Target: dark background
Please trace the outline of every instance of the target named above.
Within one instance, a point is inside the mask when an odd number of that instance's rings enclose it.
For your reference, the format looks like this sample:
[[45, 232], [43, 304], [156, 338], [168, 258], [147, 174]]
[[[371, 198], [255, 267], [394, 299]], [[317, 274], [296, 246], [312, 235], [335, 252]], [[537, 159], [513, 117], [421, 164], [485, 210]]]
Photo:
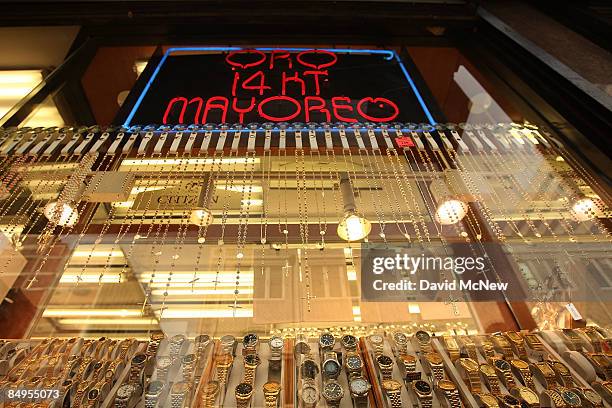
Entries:
[[[331, 97], [343, 96], [351, 98], [354, 111], [340, 111], [342, 115], [362, 120], [356, 110], [356, 104], [364, 97], [384, 97], [395, 103], [399, 109], [399, 114], [395, 121], [420, 123], [428, 120], [396, 60], [386, 60], [384, 55], [373, 54], [369, 55], [337, 53], [337, 63], [323, 70], [328, 70], [328, 76], [319, 76], [320, 94], [332, 116], [332, 122], [338, 121], [333, 116]], [[224, 96], [231, 100], [226, 123], [238, 122], [238, 115], [234, 113], [231, 104], [234, 73], [231, 66], [225, 60], [227, 53], [221, 54], [171, 55], [167, 58], [130, 123], [161, 123], [169, 101], [178, 96], [188, 98], [200, 97], [204, 100], [201, 116], [206, 102], [211, 96]], [[276, 58], [273, 70], [269, 70], [269, 58], [271, 54], [266, 52], [267, 60], [261, 65], [240, 70], [241, 82], [259, 70], [263, 71], [266, 77], [266, 85], [271, 87], [261, 97], [258, 90], [244, 90], [239, 85], [237, 89], [238, 107], [248, 108], [252, 97], [256, 97], [256, 104], [252, 111], [245, 115], [244, 123], [266, 121], [257, 113], [257, 102], [270, 96], [281, 95], [282, 71], [288, 76], [293, 76], [295, 72], [306, 82], [306, 96], [316, 96], [313, 75], [304, 76], [303, 71], [314, 70], [297, 63], [296, 53], [291, 53], [293, 67], [289, 69], [286, 60]], [[287, 116], [295, 111], [295, 105], [284, 101], [266, 103], [264, 112], [277, 117]], [[374, 117], [386, 117], [393, 113], [393, 109], [386, 106], [382, 109], [378, 104], [363, 105], [364, 111]], [[301, 86], [294, 82], [288, 82], [285, 93], [303, 105], [304, 98], [301, 94]], [[175, 103], [168, 120], [168, 124], [178, 124], [182, 103]], [[186, 110], [184, 123], [192, 124], [198, 103], [191, 103]], [[329, 61], [329, 56], [307, 55], [307, 62], [319, 64]], [[221, 111], [213, 108], [208, 116], [207, 122], [221, 123]], [[312, 110], [310, 120], [320, 122], [327, 120], [323, 113]], [[232, 60], [246, 63], [253, 60], [251, 55], [239, 55]], [[306, 122], [303, 108], [301, 114], [291, 121]], [[138, 81], [149, 81], [144, 74]], [[259, 85], [258, 79], [249, 85]]]

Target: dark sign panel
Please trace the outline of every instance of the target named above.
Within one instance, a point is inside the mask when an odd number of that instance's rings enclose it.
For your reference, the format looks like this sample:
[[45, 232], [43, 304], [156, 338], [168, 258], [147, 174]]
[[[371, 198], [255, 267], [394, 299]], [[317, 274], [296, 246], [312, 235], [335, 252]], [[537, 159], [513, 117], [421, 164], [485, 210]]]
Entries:
[[181, 49], [171, 49], [162, 59], [125, 123], [158, 123], [170, 125], [183, 124], [273, 122], [433, 122], [428, 111], [410, 77], [394, 52], [378, 50], [370, 51], [329, 50], [233, 49], [226, 52], [192, 49], [188, 52]]

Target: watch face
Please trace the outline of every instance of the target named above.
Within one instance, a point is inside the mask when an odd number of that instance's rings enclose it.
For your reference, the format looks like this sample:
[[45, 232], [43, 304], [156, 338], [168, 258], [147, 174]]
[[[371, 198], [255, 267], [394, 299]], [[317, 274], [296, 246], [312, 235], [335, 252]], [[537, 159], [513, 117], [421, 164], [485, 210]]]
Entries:
[[406, 335], [404, 333], [400, 332], [396, 332], [393, 336], [395, 342], [400, 345], [404, 345], [406, 344], [408, 340]]
[[248, 395], [253, 391], [253, 387], [250, 384], [246, 383], [240, 383], [235, 389], [235, 394], [237, 395], [244, 396]]
[[511, 364], [515, 367], [519, 369], [525, 369], [529, 368], [529, 365], [525, 361], [516, 359], [518, 360], [512, 360]]
[[340, 384], [336, 382], [332, 381], [330, 381], [325, 384], [323, 392], [325, 397], [329, 398], [330, 399], [339, 399], [343, 397], [344, 393], [344, 391]]
[[579, 396], [575, 393], [572, 391], [566, 390], [561, 392], [562, 397], [565, 402], [573, 406], [581, 406], [581, 400]]
[[516, 405], [520, 406], [520, 401], [514, 397], [513, 397], [509, 395], [504, 395], [501, 397], [505, 404], [512, 405]]
[[117, 391], [117, 397], [123, 399], [129, 398], [136, 390], [135, 386], [131, 384], [123, 384]]
[[384, 390], [389, 391], [396, 391], [400, 390], [402, 386], [398, 381], [392, 380], [383, 380], [382, 385]]
[[441, 356], [436, 353], [427, 353], [426, 355], [425, 353], [425, 358], [432, 364], [441, 364], [442, 362], [443, 361]]
[[312, 360], [305, 360], [302, 364], [301, 368], [302, 374], [303, 377], [312, 378], [314, 378], [317, 374], [319, 370], [318, 365]]
[[99, 395], [99, 390], [94, 388], [95, 389], [91, 389], [88, 393], [88, 399], [93, 400], [97, 399]]
[[178, 334], [174, 336], [170, 339], [171, 344], [172, 343], [183, 343], [186, 339], [186, 337], [185, 336], [181, 334]]
[[260, 362], [260, 357], [255, 354], [247, 354], [244, 358], [245, 363], [251, 365], [258, 365]]
[[595, 405], [600, 405], [602, 402], [602, 397], [594, 391], [590, 389], [586, 389], [582, 391], [585, 397], [585, 398]]
[[185, 382], [186, 381], [182, 381], [180, 382], [174, 383], [171, 389], [171, 393], [180, 394], [187, 392], [189, 389], [189, 383]]
[[62, 382], [62, 387], [64, 387], [64, 388], [72, 386], [72, 380], [69, 379]]
[[330, 333], [325, 333], [321, 335], [319, 340], [321, 345], [324, 347], [333, 347], [335, 343], [335, 339], [333, 335]]
[[415, 334], [415, 336], [419, 342], [426, 343], [428, 343], [430, 340], [430, 336], [427, 332], [423, 331], [417, 331]]
[[462, 358], [461, 361], [462, 365], [468, 370], [470, 371], [474, 371], [478, 369], [478, 363], [477, 363], [473, 360], [470, 358]]
[[528, 404], [537, 404], [539, 403], [539, 399], [537, 395], [537, 394], [530, 389], [525, 387], [522, 387], [519, 392], [520, 397], [524, 399]]
[[153, 332], [150, 337], [153, 341], [160, 341], [164, 339], [165, 337], [164, 333], [160, 331], [156, 332]]
[[356, 346], [358, 341], [356, 337], [352, 335], [346, 335], [342, 337], [341, 342], [345, 347], [351, 348]]
[[190, 364], [196, 361], [196, 357], [195, 354], [188, 354], [184, 356], [183, 356], [182, 360], [183, 364]]
[[280, 337], [272, 337], [269, 342], [270, 347], [277, 349], [279, 349], [283, 347], [284, 343], [282, 338]]
[[489, 394], [479, 394], [479, 397], [482, 402], [487, 405], [494, 406], [498, 406], [498, 402], [496, 398], [493, 395]]
[[160, 368], [164, 369], [170, 367], [172, 364], [172, 359], [168, 356], [161, 356], [157, 358], [157, 367]]
[[383, 343], [383, 339], [382, 336], [378, 335], [374, 334], [376, 335], [371, 335], [369, 339], [374, 344], [381, 344]]
[[100, 369], [103, 365], [103, 363], [101, 362], [96, 362], [92, 365], [91, 369], [95, 371], [96, 370]]
[[414, 384], [415, 389], [424, 394], [429, 394], [432, 390], [431, 391], [431, 387], [428, 382], [421, 380], [417, 380]]
[[385, 355], [380, 355], [382, 356], [378, 356], [377, 359], [378, 363], [382, 366], [389, 366], [393, 364], [393, 360], [390, 357]]
[[569, 375], [570, 373], [568, 369], [563, 363], [559, 362], [552, 362], [551, 364], [554, 369], [562, 375]]
[[360, 370], [362, 366], [362, 362], [360, 357], [355, 355], [351, 355], [353, 356], [348, 356], [346, 362], [347, 367], [352, 370]]
[[316, 403], [318, 401], [319, 397], [319, 396], [318, 392], [316, 388], [310, 385], [309, 385], [302, 388], [302, 399], [305, 403], [312, 404]]
[[503, 371], [506, 371], [510, 370], [510, 366], [508, 362], [504, 360], [496, 360], [495, 363], [494, 363], [497, 368]]
[[219, 389], [220, 385], [218, 381], [211, 381], [207, 383], [206, 383], [204, 387], [203, 392], [208, 395], [212, 395], [216, 393]]
[[456, 385], [452, 382], [448, 380], [440, 380], [439, 382], [438, 380], [437, 386], [441, 389], [447, 391], [452, 391], [456, 389]]
[[274, 381], [272, 381], [264, 384], [263, 388], [265, 393], [275, 393], [279, 391], [280, 391], [281, 387], [279, 383]]
[[232, 363], [233, 359], [231, 355], [229, 354], [223, 354], [217, 358], [217, 364], [220, 365], [227, 365]]
[[243, 341], [244, 346], [247, 347], [252, 347], [256, 345], [258, 341], [258, 337], [256, 334], [252, 333], [251, 333], [244, 336]]
[[147, 393], [150, 394], [156, 395], [160, 393], [163, 389], [164, 385], [164, 383], [160, 381], [152, 381], [149, 385], [147, 389]]
[[132, 364], [138, 365], [141, 364], [145, 362], [147, 358], [146, 354], [145, 354], [139, 353], [141, 354], [136, 354], [132, 359]]
[[194, 341], [196, 342], [194, 343], [208, 343], [211, 339], [209, 335], [205, 334], [204, 335], [200, 335], [195, 337]]
[[507, 334], [508, 338], [512, 340], [514, 342], [521, 342], [522, 340], [519, 334], [515, 332], [508, 332]]
[[234, 336], [229, 335], [225, 335], [220, 338], [221, 343], [225, 346], [229, 346], [233, 345], [236, 340]]
[[367, 392], [369, 387], [368, 388], [369, 384], [364, 378], [355, 378], [350, 382], [349, 387], [352, 393], [360, 395], [362, 395]]
[[340, 366], [338, 362], [334, 360], [329, 360], [325, 362], [323, 366], [323, 370], [326, 375], [330, 377], [334, 377], [338, 375], [340, 371]]

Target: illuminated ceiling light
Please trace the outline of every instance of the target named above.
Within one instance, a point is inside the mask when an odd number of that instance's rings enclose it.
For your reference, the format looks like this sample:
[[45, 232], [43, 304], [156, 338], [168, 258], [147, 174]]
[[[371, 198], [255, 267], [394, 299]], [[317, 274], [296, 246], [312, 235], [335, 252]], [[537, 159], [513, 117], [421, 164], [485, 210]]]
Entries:
[[72, 309], [48, 308], [43, 313], [43, 317], [136, 317], [142, 315], [141, 309]]
[[357, 212], [356, 207], [353, 190], [347, 173], [343, 173], [340, 182], [340, 189], [342, 194], [344, 205], [344, 215], [340, 221], [337, 228], [337, 233], [340, 238], [349, 241], [358, 241], [367, 237], [371, 231], [371, 222]]
[[256, 164], [260, 162], [260, 158], [236, 158], [210, 159], [198, 158], [184, 159], [178, 158], [180, 159], [133, 159], [123, 160], [121, 164], [123, 166], [165, 166], [163, 167], [174, 166], [184, 164], [196, 165], [219, 164], [241, 164], [254, 163]]
[[417, 304], [412, 304], [412, 303], [408, 305], [408, 312], [411, 314], [418, 314], [422, 311], [420, 311], [420, 306]]
[[49, 203], [44, 207], [43, 212], [47, 219], [53, 223], [60, 226], [65, 226], [72, 227], [77, 223], [78, 219], [78, 214], [77, 210], [68, 204], [64, 203], [61, 208], [58, 208], [58, 203], [54, 201]]
[[[232, 317], [253, 318], [253, 310], [251, 306], [247, 306], [240, 309], [233, 309], [229, 307], [212, 309], [177, 309], [169, 308], [163, 312], [163, 319], [178, 319], [201, 318], [226, 318]], [[159, 311], [154, 313], [159, 314]]]
[[454, 195], [453, 195], [445, 182], [441, 180], [435, 180], [430, 185], [430, 191], [437, 204], [435, 214], [435, 218], [437, 222], [443, 225], [451, 225], [459, 222], [467, 215], [468, 207], [467, 203], [459, 199]]
[[[166, 292], [168, 297], [177, 296], [200, 296], [205, 295], [209, 296], [220, 295], [235, 295], [235, 290], [230, 287], [226, 289], [193, 289], [189, 288], [175, 289], [156, 289], [151, 291], [152, 296], [163, 296]], [[240, 291], [240, 295], [251, 295], [254, 293], [253, 289], [246, 289], [241, 287]]]
[[58, 319], [58, 324], [65, 326], [76, 326], [80, 327], [95, 326], [158, 326], [158, 319], [147, 317], [141, 318], [76, 318]]
[[583, 197], [574, 202], [572, 209], [572, 213], [576, 220], [581, 221], [585, 221], [590, 220], [603, 215], [603, 212], [598, 204], [595, 200], [589, 197]]

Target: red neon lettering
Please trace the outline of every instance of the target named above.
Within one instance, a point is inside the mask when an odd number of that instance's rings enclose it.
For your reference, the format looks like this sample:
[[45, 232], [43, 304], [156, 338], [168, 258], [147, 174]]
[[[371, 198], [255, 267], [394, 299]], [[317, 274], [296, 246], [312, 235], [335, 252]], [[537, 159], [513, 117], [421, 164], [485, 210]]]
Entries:
[[221, 122], [225, 122], [226, 120], [229, 102], [227, 97], [221, 96], [215, 96], [208, 99], [206, 103], [202, 120], [202, 123], [207, 123], [208, 116], [210, 109], [221, 109], [222, 113]]
[[[380, 97], [378, 98], [367, 97], [360, 100], [357, 105], [357, 110], [360, 115], [369, 121], [376, 122], [387, 122], [391, 121], [397, 117], [399, 113], [399, 109], [397, 105], [391, 101], [385, 98]], [[369, 115], [362, 111], [362, 104], [366, 103], [373, 104], [380, 103], [381, 108], [386, 104], [392, 107], [395, 112], [391, 115], [386, 117], [378, 118]]]
[[238, 82], [239, 82], [240, 76], [239, 72], [235, 72], [234, 75], [234, 79], [232, 85], [232, 96], [236, 96], [236, 90]]
[[289, 52], [284, 50], [274, 50], [271, 55], [269, 67], [271, 71], [274, 67], [274, 63], [275, 59], [286, 59], [288, 63], [288, 69], [292, 69], [292, 60], [291, 60]]
[[240, 99], [234, 98], [232, 102], [232, 107], [234, 111], [238, 113], [239, 117], [239, 123], [243, 123], [244, 121], [244, 115], [252, 111], [255, 105], [255, 98], [253, 97], [252, 96], [249, 107], [246, 109], [239, 108], [237, 103]]
[[292, 76], [287, 77], [285, 72], [283, 70], [282, 75], [282, 95], [286, 95], [286, 84], [289, 82], [295, 82], [301, 85], [301, 95], [304, 96], [306, 92], [306, 88], [304, 80], [300, 79], [297, 72]]
[[[286, 96], [273, 96], [262, 100], [258, 106], [258, 111], [260, 116], [265, 119], [274, 122], [280, 122], [289, 121], [293, 119], [298, 116], [301, 112], [301, 106], [298, 101], [293, 98]], [[293, 114], [283, 117], [275, 117], [265, 113], [263, 110], [264, 106], [269, 102], [276, 101], [280, 101], [282, 100], [287, 101], [295, 105], [296, 110]]]
[[[299, 63], [304, 66], [318, 70], [329, 67], [333, 65], [337, 62], [337, 57], [335, 53], [329, 51], [323, 50], [308, 50], [299, 53], [296, 58]], [[327, 55], [332, 58], [329, 62], [316, 65], [303, 60], [305, 56], [310, 54], [322, 54]]]
[[[233, 51], [228, 54], [225, 60], [229, 65], [243, 69], [251, 67], [257, 66], [264, 62], [266, 58], [266, 56], [262, 51], [250, 49], [248, 50], [243, 50]], [[241, 55], [243, 54], [255, 54], [259, 55], [259, 59], [253, 62], [243, 64], [234, 60], [234, 56]]]
[[162, 122], [163, 124], [167, 124], [167, 120], [170, 113], [173, 107], [176, 102], [182, 102], [182, 106], [181, 111], [179, 118], [179, 123], [183, 123], [184, 116], [186, 108], [188, 103], [186, 98], [182, 97], [176, 97], [172, 99], [171, 99], [167, 106]]
[[[309, 96], [305, 98], [304, 106], [305, 104], [305, 118], [306, 122], [311, 122], [310, 116], [310, 112], [313, 111], [321, 112], [325, 115], [326, 119], [325, 121], [329, 122], [331, 117], [330, 112], [325, 106], [326, 106], [325, 100], [323, 98], [314, 96]], [[316, 105], [311, 105], [311, 101], [319, 103]]]
[[[252, 75], [248, 78], [242, 83], [242, 88], [249, 90], [259, 90], [259, 95], [263, 95], [263, 94], [266, 89], [271, 89], [271, 87], [265, 85], [265, 76], [262, 71], [258, 71]], [[259, 85], [248, 85], [252, 82], [256, 81], [259, 77]]]
[[352, 123], [357, 122], [357, 120], [353, 118], [344, 117], [337, 111], [342, 110], [353, 111], [353, 107], [351, 105], [341, 104], [341, 102], [345, 102], [350, 103], [350, 98], [346, 97], [334, 97], [331, 99], [333, 112], [335, 117], [340, 121]]
[[328, 71], [304, 71], [303, 75], [313, 75], [315, 83], [315, 94], [319, 96], [320, 92], [319, 75], [323, 75], [327, 76], [328, 75]]

